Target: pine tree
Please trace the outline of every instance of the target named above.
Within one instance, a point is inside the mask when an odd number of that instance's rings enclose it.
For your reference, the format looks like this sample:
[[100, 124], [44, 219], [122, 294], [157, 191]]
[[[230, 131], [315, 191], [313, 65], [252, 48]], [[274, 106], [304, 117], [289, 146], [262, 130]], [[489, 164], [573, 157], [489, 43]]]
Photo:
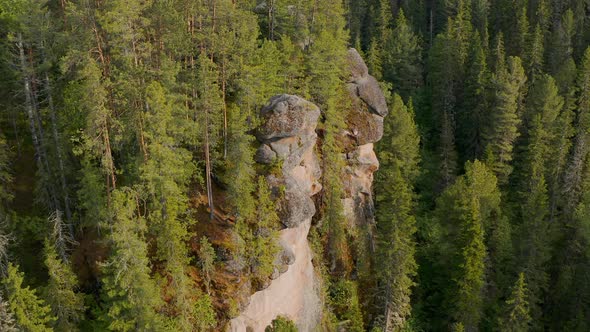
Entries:
[[590, 48], [588, 48], [585, 53], [579, 68], [577, 78], [577, 114], [575, 124], [575, 134], [572, 151], [564, 177], [563, 190], [564, 195], [565, 211], [573, 212], [581, 197], [581, 188], [583, 181], [584, 164], [588, 154], [588, 136], [587, 132], [590, 127]]
[[527, 332], [530, 328], [531, 317], [529, 314], [528, 292], [527, 285], [525, 281], [525, 274], [521, 272], [515, 284], [509, 297], [505, 303], [505, 312], [499, 323], [500, 328], [504, 331], [517, 332]]
[[413, 280], [417, 271], [417, 265], [414, 257], [415, 245], [414, 235], [416, 231], [416, 222], [413, 212], [413, 202], [412, 183], [417, 174], [417, 165], [419, 157], [419, 139], [413, 117], [413, 111], [405, 107], [399, 95], [394, 95], [393, 100], [392, 111], [386, 120], [384, 133], [384, 137], [379, 145], [378, 150], [381, 168], [377, 178], [376, 197], [378, 244], [378, 254], [377, 267], [384, 300], [384, 322], [383, 331], [401, 331], [405, 326], [410, 313], [410, 298], [414, 284]]
[[383, 49], [381, 59], [382, 63], [383, 79], [392, 83], [395, 90], [407, 101], [409, 97], [415, 94], [416, 90], [421, 87], [422, 83], [421, 54], [422, 51], [419, 39], [413, 31], [402, 10], [400, 10], [395, 21], [395, 26], [391, 32], [387, 35], [387, 39], [382, 39]]
[[444, 253], [439, 253], [450, 257], [440, 257], [451, 265], [448, 277], [452, 280], [449, 285], [447, 280], [446, 304], [450, 305], [449, 314], [456, 323], [460, 323], [467, 331], [477, 329], [482, 317], [484, 301], [484, 286], [486, 279], [486, 242], [490, 242], [485, 235], [491, 227], [494, 219], [499, 217], [500, 194], [497, 187], [497, 180], [491, 171], [482, 163], [476, 160], [465, 165], [466, 174], [458, 178], [456, 182], [445, 191], [437, 201], [436, 215], [447, 230], [442, 245]]
[[17, 267], [9, 263], [6, 278], [2, 281], [6, 289], [9, 309], [14, 315], [18, 327], [30, 332], [54, 331], [50, 326], [56, 319], [51, 314], [51, 309], [42, 299], [38, 298], [36, 291], [28, 286], [23, 286], [24, 279], [24, 275]]
[[163, 318], [156, 312], [163, 304], [160, 295], [160, 291], [150, 274], [147, 244], [143, 237], [146, 229], [145, 220], [136, 214], [137, 194], [130, 190], [122, 188], [112, 193], [113, 205], [113, 217], [111, 238], [111, 255], [105, 264], [103, 273], [104, 290], [107, 302], [107, 311], [105, 319], [108, 323], [109, 329], [115, 331], [131, 331], [138, 330], [149, 331], [164, 331]]
[[215, 266], [214, 265], [216, 256], [213, 248], [207, 238], [208, 237], [203, 236], [200, 241], [199, 257], [202, 271], [204, 275], [205, 285], [208, 294], [210, 295], [211, 277], [215, 270]]
[[218, 139], [215, 128], [219, 128], [219, 125], [222, 120], [220, 116], [223, 112], [224, 103], [218, 83], [218, 74], [216, 65], [208, 56], [203, 50], [199, 57], [199, 67], [197, 85], [198, 101], [199, 112], [196, 120], [203, 125], [203, 135], [198, 137], [204, 142], [203, 146], [205, 161], [205, 180], [206, 184], [210, 219], [213, 219], [214, 209], [212, 175], [213, 177], [213, 156], [214, 148], [218, 142]]
[[486, 62], [486, 54], [479, 33], [476, 31], [473, 35], [469, 55], [467, 61], [467, 70], [465, 82], [465, 90], [464, 97], [461, 103], [457, 117], [457, 137], [459, 149], [462, 153], [463, 160], [472, 160], [478, 158], [482, 158], [484, 150], [482, 132], [485, 126], [485, 117], [488, 109], [487, 90], [490, 78], [490, 74]]
[[496, 173], [500, 184], [506, 184], [513, 168], [511, 164], [513, 157], [513, 149], [516, 138], [520, 135], [518, 130], [521, 122], [520, 106], [523, 95], [523, 90], [526, 80], [526, 76], [522, 67], [520, 58], [516, 57], [509, 57], [505, 68], [501, 58], [496, 60], [496, 71], [493, 75], [491, 80], [493, 94], [489, 122], [484, 134], [484, 140], [488, 150], [493, 158], [490, 165], [491, 169]]
[[47, 303], [52, 308], [52, 313], [57, 319], [54, 324], [56, 331], [77, 331], [77, 325], [84, 317], [85, 306], [84, 305], [84, 300], [81, 293], [77, 293], [78, 284], [78, 280], [72, 269], [69, 262], [60, 259], [53, 243], [49, 239], [45, 239], [45, 264], [49, 273], [49, 282], [47, 286], [44, 290], [44, 297]]
[[533, 32], [531, 33], [527, 42], [527, 49], [524, 55], [524, 63], [527, 70], [527, 74], [531, 83], [534, 83], [536, 76], [540, 75], [543, 71], [544, 65], [544, 39], [543, 32], [539, 24], [537, 24]]

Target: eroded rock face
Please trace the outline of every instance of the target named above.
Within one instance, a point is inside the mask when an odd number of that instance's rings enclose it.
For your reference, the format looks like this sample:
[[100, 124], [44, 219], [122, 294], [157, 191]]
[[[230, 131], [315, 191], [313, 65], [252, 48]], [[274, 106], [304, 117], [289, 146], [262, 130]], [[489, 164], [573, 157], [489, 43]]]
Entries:
[[[316, 151], [317, 137], [316, 132], [320, 111], [317, 106], [299, 97], [291, 95], [280, 95], [272, 98], [267, 106], [261, 112], [263, 122], [256, 136], [261, 144], [254, 159], [259, 163], [281, 168], [266, 176], [277, 202], [280, 218], [285, 227], [280, 233], [281, 254], [276, 258], [276, 268], [270, 279], [268, 287], [252, 295], [249, 304], [241, 314], [230, 322], [231, 332], [262, 331], [280, 314], [293, 320], [301, 331], [313, 331], [321, 319], [322, 305], [318, 292], [318, 282], [312, 262], [312, 253], [307, 238], [316, 209], [312, 197], [322, 189], [320, 182], [322, 172]], [[375, 219], [372, 192], [373, 173], [380, 167], [372, 145], [381, 139], [383, 134], [383, 119], [388, 112], [384, 95], [374, 77], [370, 76], [366, 65], [356, 50], [352, 49], [348, 52], [348, 62], [351, 74], [348, 84], [352, 108], [347, 111], [347, 128], [339, 137], [345, 144], [345, 152], [342, 157], [346, 162], [343, 178], [345, 192], [344, 211], [351, 227], [373, 224]]]
[[316, 128], [320, 114], [319, 107], [299, 97], [290, 95], [279, 95], [271, 99], [269, 104], [261, 111], [263, 122], [256, 136], [261, 144], [255, 156], [257, 162], [269, 165], [281, 165], [280, 170], [266, 176], [276, 200], [280, 218], [286, 228], [281, 231], [279, 240], [283, 250], [277, 257], [275, 263], [276, 268], [271, 276], [268, 287], [252, 295], [249, 304], [241, 314], [230, 322], [230, 330], [235, 332], [254, 331], [262, 331], [279, 315], [288, 317], [296, 323], [300, 331], [311, 331], [319, 323], [322, 304], [318, 293], [316, 277], [312, 262], [312, 253], [307, 238], [316, 209], [311, 197], [321, 190], [320, 180], [321, 170], [315, 150], [317, 139]]
[[388, 114], [388, 107], [383, 93], [377, 80], [373, 76], [369, 75], [367, 67], [357, 50], [351, 48], [347, 53], [349, 69], [351, 74], [349, 81], [349, 90], [355, 99], [358, 98], [362, 100], [368, 106], [372, 112], [383, 117]]
[[348, 54], [349, 69], [351, 74], [348, 85], [352, 108], [348, 112], [346, 123], [348, 128], [343, 134], [343, 139], [346, 143], [344, 188], [347, 196], [344, 200], [345, 215], [351, 227], [361, 225], [374, 224], [375, 220], [374, 213], [374, 204], [372, 194], [373, 173], [379, 169], [379, 163], [372, 145], [383, 137], [383, 125], [384, 117], [389, 113], [385, 97], [376, 79], [368, 73], [367, 67], [360, 55], [355, 49], [349, 49]]
[[261, 113], [263, 122], [258, 131], [257, 138], [262, 143], [256, 154], [256, 161], [263, 164], [270, 164], [277, 163], [282, 164], [281, 174], [267, 176], [268, 181], [274, 189], [275, 197], [281, 196], [278, 203], [281, 220], [286, 227], [293, 228], [311, 218], [316, 212], [315, 206], [311, 197], [321, 190], [319, 180], [321, 176], [321, 171], [317, 157], [314, 151], [317, 139], [316, 129], [320, 113], [319, 108], [301, 97], [283, 94], [272, 98], [267, 106], [262, 109]]

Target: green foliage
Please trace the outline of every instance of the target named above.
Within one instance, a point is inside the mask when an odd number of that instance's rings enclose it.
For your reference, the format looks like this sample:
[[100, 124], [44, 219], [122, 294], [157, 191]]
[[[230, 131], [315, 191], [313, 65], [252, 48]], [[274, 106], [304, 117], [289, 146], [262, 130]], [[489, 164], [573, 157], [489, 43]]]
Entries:
[[2, 281], [6, 291], [9, 310], [13, 313], [18, 327], [30, 332], [53, 331], [50, 325], [55, 321], [55, 317], [51, 315], [51, 308], [41, 299], [37, 296], [37, 292], [29, 287], [23, 285], [24, 279], [24, 274], [18, 270], [18, 267], [9, 263], [6, 278]]
[[362, 315], [358, 297], [358, 287], [355, 282], [341, 279], [336, 281], [331, 284], [329, 289], [330, 299], [330, 304], [338, 320], [347, 326], [347, 330], [357, 332], [364, 331]]
[[413, 110], [405, 107], [400, 96], [394, 94], [393, 99], [392, 111], [385, 122], [384, 136], [378, 147], [378, 156], [381, 163], [381, 169], [377, 176], [376, 187], [377, 228], [378, 240], [376, 265], [379, 282], [382, 286], [379, 291], [380, 295], [384, 300], [379, 301], [384, 313], [384, 322], [383, 331], [401, 331], [405, 326], [411, 310], [410, 299], [417, 270], [417, 265], [414, 257], [415, 245], [416, 220], [413, 214], [414, 204], [414, 195], [412, 191], [412, 183], [418, 173], [419, 147], [419, 139], [416, 126], [413, 119]]
[[239, 217], [237, 221], [236, 230], [240, 238], [238, 245], [238, 259], [244, 259], [248, 267], [251, 271], [256, 281], [263, 283], [273, 273], [275, 259], [280, 249], [278, 240], [280, 225], [280, 221], [275, 208], [274, 202], [271, 198], [269, 185], [263, 176], [259, 176], [257, 186], [256, 199], [257, 205], [252, 215], [248, 218]]
[[78, 287], [78, 280], [71, 267], [70, 263], [59, 258], [56, 249], [48, 238], [45, 242], [45, 264], [48, 270], [49, 278], [49, 282], [47, 286], [44, 290], [44, 297], [48, 305], [51, 307], [53, 316], [57, 318], [54, 325], [56, 331], [77, 331], [77, 325], [84, 317], [85, 308], [82, 294], [76, 292]]
[[485, 282], [486, 256], [486, 230], [490, 227], [491, 221], [499, 212], [500, 194], [497, 188], [496, 178], [484, 164], [476, 160], [474, 163], [468, 162], [465, 167], [467, 173], [459, 179], [442, 194], [437, 203], [436, 215], [443, 224], [447, 225], [447, 234], [442, 241], [450, 241], [452, 244], [443, 244], [450, 252], [444, 253], [449, 255], [451, 285], [448, 291], [447, 298], [451, 307], [449, 313], [456, 323], [461, 323], [467, 330], [478, 327], [482, 315], [483, 305], [483, 287]]
[[514, 144], [519, 135], [518, 129], [521, 122], [521, 112], [520, 105], [526, 80], [526, 76], [519, 57], [509, 57], [506, 62], [506, 67], [501, 53], [496, 61], [497, 65], [496, 72], [492, 75], [491, 82], [491, 88], [493, 92], [491, 109], [488, 121], [488, 126], [484, 132], [484, 137], [485, 143], [489, 152], [493, 158], [490, 167], [498, 177], [500, 184], [505, 184], [508, 180], [513, 168], [512, 164]]
[[273, 320], [271, 324], [265, 328], [265, 332], [297, 332], [298, 330], [294, 323], [289, 319], [285, 317], [281, 316], [279, 316]]
[[113, 215], [111, 239], [111, 254], [108, 260], [103, 266], [103, 273], [104, 291], [108, 308], [105, 319], [109, 324], [108, 329], [114, 331], [132, 331], [138, 329], [148, 331], [163, 331], [163, 318], [156, 312], [163, 304], [160, 295], [160, 291], [155, 282], [150, 275], [150, 268], [147, 253], [147, 244], [144, 239], [146, 229], [145, 220], [135, 214], [137, 194], [128, 189], [121, 189], [113, 192]]
[[13, 194], [10, 189], [10, 186], [13, 180], [13, 177], [10, 169], [11, 163], [11, 159], [12, 155], [8, 145], [4, 137], [0, 135], [0, 218], [4, 218], [4, 214], [6, 213], [6, 207], [8, 203], [12, 200]]
[[215, 267], [214, 265], [216, 256], [215, 252], [213, 248], [207, 238], [207, 237], [203, 236], [200, 241], [199, 256], [201, 265], [201, 269], [204, 275], [205, 285], [208, 293], [210, 294], [210, 287], [211, 277], [214, 271]]
[[529, 314], [529, 306], [527, 292], [528, 292], [524, 273], [520, 273], [509, 297], [505, 303], [505, 313], [499, 325], [503, 331], [520, 332], [527, 332], [530, 328], [531, 318]]
[[459, 150], [463, 151], [462, 159], [465, 161], [483, 157], [484, 152], [483, 131], [485, 127], [486, 119], [486, 115], [489, 110], [489, 105], [487, 95], [487, 91], [490, 80], [490, 73], [487, 64], [487, 57], [480, 34], [476, 31], [472, 36], [469, 52], [466, 62], [465, 94], [463, 99], [460, 103], [460, 107], [457, 113], [457, 143]]
[[411, 96], [415, 94], [422, 84], [421, 44], [419, 39], [413, 30], [406, 18], [403, 10], [400, 10], [395, 21], [395, 26], [389, 33], [382, 37], [381, 41], [383, 49], [381, 59], [382, 63], [383, 79], [393, 84], [395, 90], [406, 100]]
[[198, 331], [207, 331], [216, 326], [217, 322], [216, 317], [211, 298], [208, 294], [204, 294], [199, 296], [194, 305], [192, 316], [197, 318], [194, 323], [193, 327]]
[[[8, 288], [6, 308], [0, 300], [0, 330], [32, 330], [203, 331], [222, 328], [216, 317], [237, 317], [242, 298], [229, 298], [230, 313], [218, 312], [224, 294], [222, 282], [230, 263], [254, 286], [267, 283], [280, 247], [277, 242], [280, 221], [274, 210], [285, 186], [272, 193], [261, 174], [281, 175], [283, 161], [257, 168], [254, 157], [258, 111], [274, 94], [296, 94], [317, 104], [323, 112], [317, 129], [323, 189], [315, 199], [318, 212], [313, 222], [314, 266], [319, 269], [335, 302], [325, 309], [324, 321], [343, 329], [384, 331], [435, 330], [545, 330], [588, 331], [590, 318], [589, 253], [590, 54], [587, 1], [513, 0], [370, 0], [60, 1], [0, 0], [0, 171], [0, 222], [8, 222], [0, 237], [0, 271]], [[376, 146], [381, 169], [374, 176], [375, 212], [368, 202], [365, 216], [377, 224], [356, 225], [345, 217], [343, 199], [349, 198], [347, 158], [352, 149], [345, 142], [350, 108], [347, 86], [346, 48], [352, 45], [366, 58], [370, 73], [397, 94], [388, 101], [392, 113], [384, 119], [384, 137]], [[80, 246], [47, 228], [45, 216], [65, 216], [59, 232], [77, 236]], [[17, 260], [30, 285], [42, 288], [43, 302], [24, 284], [22, 273], [7, 268], [9, 259]], [[195, 232], [224, 239], [230, 252], [212, 247], [207, 238], [194, 239]], [[200, 291], [194, 273], [199, 273], [207, 294]], [[209, 205], [201, 206], [204, 191]], [[90, 309], [84, 313], [83, 295]]]

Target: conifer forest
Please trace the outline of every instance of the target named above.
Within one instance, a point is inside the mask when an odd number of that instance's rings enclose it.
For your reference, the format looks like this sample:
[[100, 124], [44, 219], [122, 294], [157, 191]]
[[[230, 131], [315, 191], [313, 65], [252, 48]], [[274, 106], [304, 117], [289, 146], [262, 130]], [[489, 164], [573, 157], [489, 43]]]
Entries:
[[590, 331], [590, 0], [0, 0], [0, 331], [283, 332], [369, 332]]

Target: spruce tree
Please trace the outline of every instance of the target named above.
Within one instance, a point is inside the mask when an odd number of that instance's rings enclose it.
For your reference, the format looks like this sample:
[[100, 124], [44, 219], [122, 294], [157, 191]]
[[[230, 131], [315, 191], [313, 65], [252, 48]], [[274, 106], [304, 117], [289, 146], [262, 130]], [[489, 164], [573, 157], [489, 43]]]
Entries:
[[437, 152], [439, 182], [436, 189], [442, 190], [452, 183], [457, 173], [457, 153], [455, 143], [455, 114], [456, 100], [455, 91], [457, 68], [460, 64], [456, 52], [457, 44], [446, 35], [441, 34], [436, 37], [433, 47], [430, 50], [430, 77], [429, 75], [432, 99], [432, 123], [436, 124], [432, 139], [426, 142], [432, 144], [435, 142], [441, 142], [433, 147]]
[[105, 320], [108, 324], [108, 328], [113, 331], [133, 331], [137, 330], [150, 331], [164, 331], [163, 319], [157, 311], [163, 304], [160, 295], [160, 290], [150, 274], [147, 244], [144, 237], [146, 230], [145, 220], [136, 214], [138, 196], [131, 189], [123, 188], [112, 193], [113, 205], [113, 215], [112, 228], [110, 236], [111, 244], [111, 253], [109, 258], [103, 266], [103, 279], [107, 310]]
[[420, 45], [420, 41], [407, 20], [403, 10], [401, 8], [396, 19], [394, 27], [391, 32], [387, 35], [387, 39], [382, 39], [383, 49], [381, 59], [382, 63], [383, 79], [392, 83], [395, 90], [407, 101], [409, 97], [415, 94], [422, 84], [422, 79], [421, 56], [422, 50]]
[[416, 126], [413, 119], [413, 110], [405, 107], [400, 96], [396, 94], [393, 99], [390, 115], [386, 118], [384, 137], [378, 146], [378, 154], [381, 165], [381, 169], [377, 176], [376, 198], [378, 245], [377, 274], [382, 289], [379, 294], [383, 299], [383, 331], [401, 331], [406, 325], [411, 310], [410, 299], [417, 269], [417, 265], [414, 257], [415, 245], [416, 220], [413, 214], [414, 204], [414, 195], [412, 191], [412, 185], [417, 175], [419, 155], [419, 139]]
[[7, 211], [7, 207], [13, 197], [13, 193], [9, 189], [11, 184], [13, 180], [13, 176], [11, 170], [11, 164], [12, 154], [8, 145], [5, 138], [0, 135], [0, 219], [4, 219], [4, 217]]
[[440, 257], [450, 265], [449, 269], [445, 304], [450, 307], [448, 314], [456, 323], [460, 323], [466, 330], [474, 330], [478, 328], [483, 313], [484, 297], [484, 285], [486, 281], [486, 241], [486, 233], [491, 227], [493, 220], [501, 214], [499, 209], [500, 197], [495, 176], [484, 164], [476, 160], [465, 165], [466, 174], [458, 178], [456, 182], [445, 191], [437, 201], [436, 216], [446, 229], [441, 245], [441, 255], [449, 255], [449, 257]]
[[543, 303], [544, 293], [547, 289], [548, 278], [546, 266], [550, 258], [550, 249], [551, 245], [549, 236], [550, 226], [547, 219], [549, 212], [547, 189], [542, 162], [545, 150], [543, 144], [544, 132], [538, 116], [533, 124], [534, 128], [531, 133], [531, 140], [528, 147], [531, 154], [529, 165], [524, 186], [525, 190], [522, 194], [522, 201], [521, 212], [523, 220], [518, 233], [521, 240], [518, 244], [519, 254], [519, 261], [527, 276], [527, 283], [530, 291], [531, 315], [537, 323], [541, 315], [540, 307]]
[[46, 239], [44, 248], [45, 254], [45, 264], [49, 273], [49, 282], [47, 286], [44, 290], [44, 297], [52, 310], [52, 314], [57, 318], [54, 325], [56, 331], [78, 331], [77, 325], [84, 317], [85, 306], [82, 294], [77, 292], [78, 284], [78, 280], [71, 267], [70, 262], [62, 260], [58, 255], [54, 245], [49, 239]]
[[166, 262], [164, 276], [169, 277], [170, 284], [166, 285], [173, 300], [169, 302], [176, 313], [178, 328], [183, 331], [189, 331], [194, 321], [198, 319], [194, 314], [195, 300], [194, 283], [190, 278], [187, 272], [189, 261], [188, 250], [186, 244], [188, 237], [187, 225], [184, 214], [187, 208], [187, 198], [185, 194], [194, 169], [189, 151], [179, 146], [175, 139], [178, 131], [176, 124], [173, 101], [169, 98], [166, 89], [155, 81], [147, 87], [147, 100], [149, 107], [149, 113], [145, 114], [145, 142], [147, 154], [147, 159], [141, 170], [141, 175], [145, 188], [151, 199], [149, 204], [150, 212], [148, 219], [152, 230], [157, 236], [156, 240], [158, 257]]
[[542, 73], [544, 69], [544, 39], [543, 32], [539, 24], [536, 24], [534, 31], [530, 35], [527, 41], [527, 47], [526, 52], [524, 55], [524, 64], [527, 70], [527, 74], [531, 83], [534, 83], [536, 77]]
[[582, 192], [583, 178], [585, 161], [588, 155], [588, 130], [590, 127], [590, 47], [586, 51], [579, 67], [576, 84], [577, 88], [577, 100], [576, 105], [577, 110], [575, 124], [575, 136], [573, 140], [572, 152], [564, 175], [563, 185], [564, 203], [564, 210], [569, 217], [579, 202]]
[[457, 137], [459, 150], [462, 152], [462, 160], [473, 160], [477, 158], [482, 158], [484, 150], [483, 141], [483, 132], [485, 125], [485, 119], [488, 108], [487, 92], [490, 76], [486, 61], [486, 54], [479, 33], [475, 31], [472, 38], [469, 55], [467, 61], [467, 69], [465, 81], [465, 91], [463, 100], [461, 102], [457, 117]]
[[271, 195], [269, 186], [265, 178], [260, 175], [257, 185], [257, 204], [254, 221], [255, 227], [253, 231], [254, 239], [247, 245], [251, 247], [253, 258], [252, 265], [254, 269], [256, 277], [262, 279], [269, 276], [273, 272], [275, 258], [279, 251], [278, 234], [279, 225], [280, 220], [275, 208], [274, 203], [271, 199]]
[[48, 332], [54, 330], [49, 326], [55, 321], [55, 317], [51, 315], [51, 308], [41, 299], [37, 295], [36, 290], [32, 289], [28, 286], [23, 286], [24, 278], [24, 274], [20, 272], [18, 267], [10, 263], [7, 270], [7, 274], [2, 282], [6, 290], [7, 298], [9, 309], [14, 315], [18, 327], [27, 331], [36, 332]]
[[208, 294], [210, 294], [211, 280], [212, 275], [215, 271], [215, 267], [214, 265], [216, 256], [213, 248], [207, 237], [203, 236], [200, 241], [199, 258], [200, 260], [201, 270], [204, 276], [205, 284], [206, 289]]
[[496, 61], [496, 72], [493, 74], [491, 84], [492, 94], [491, 109], [488, 120], [488, 125], [484, 133], [484, 141], [488, 152], [492, 158], [489, 165], [497, 176], [500, 184], [506, 184], [513, 168], [512, 163], [515, 140], [520, 136], [519, 129], [521, 121], [521, 100], [523, 97], [523, 91], [526, 80], [526, 76], [519, 57], [509, 57], [504, 68], [503, 61], [501, 53]]
[[509, 297], [505, 303], [505, 312], [499, 323], [500, 328], [504, 331], [517, 332], [527, 332], [530, 328], [531, 317], [529, 314], [528, 292], [527, 285], [525, 281], [525, 274], [521, 272], [513, 288]]

